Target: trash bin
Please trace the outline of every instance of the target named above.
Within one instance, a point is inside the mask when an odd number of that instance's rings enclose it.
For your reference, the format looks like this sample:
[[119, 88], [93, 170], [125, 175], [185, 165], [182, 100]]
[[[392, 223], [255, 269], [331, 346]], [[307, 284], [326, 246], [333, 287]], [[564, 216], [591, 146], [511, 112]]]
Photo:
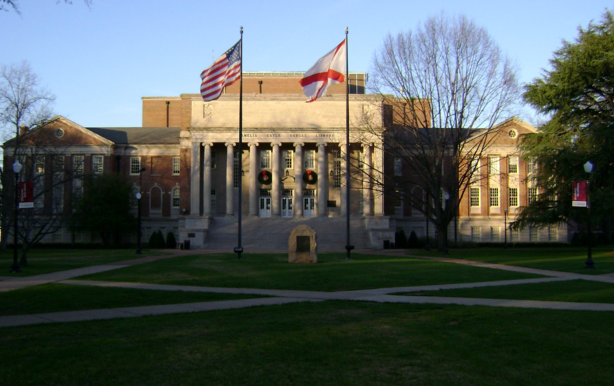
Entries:
[[190, 240], [184, 240], [184, 250], [189, 250], [190, 248]]
[[383, 240], [383, 249], [389, 249], [390, 247], [390, 240]]

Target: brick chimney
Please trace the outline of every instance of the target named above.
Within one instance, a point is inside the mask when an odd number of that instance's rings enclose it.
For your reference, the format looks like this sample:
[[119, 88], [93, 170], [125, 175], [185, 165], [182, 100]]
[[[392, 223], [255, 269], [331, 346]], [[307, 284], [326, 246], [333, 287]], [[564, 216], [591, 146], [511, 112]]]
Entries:
[[22, 136], [28, 131], [28, 127], [24, 125], [23, 125], [19, 127], [19, 135]]

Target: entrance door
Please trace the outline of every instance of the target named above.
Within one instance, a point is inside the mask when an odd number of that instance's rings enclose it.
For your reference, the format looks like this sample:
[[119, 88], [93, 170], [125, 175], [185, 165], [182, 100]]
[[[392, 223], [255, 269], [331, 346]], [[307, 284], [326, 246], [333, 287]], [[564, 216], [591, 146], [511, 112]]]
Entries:
[[271, 217], [271, 197], [260, 197], [259, 213], [259, 217]]
[[313, 197], [304, 197], [303, 200], [303, 216], [306, 217], [314, 217], [315, 215], [315, 198]]
[[281, 216], [284, 217], [292, 217], [293, 215], [293, 201], [292, 197], [288, 197], [284, 196], [282, 198], [282, 205]]

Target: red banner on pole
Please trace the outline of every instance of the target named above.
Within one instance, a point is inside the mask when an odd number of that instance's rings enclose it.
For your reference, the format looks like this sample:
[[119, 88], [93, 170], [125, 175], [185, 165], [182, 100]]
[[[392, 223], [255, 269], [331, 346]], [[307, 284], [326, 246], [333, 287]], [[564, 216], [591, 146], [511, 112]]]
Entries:
[[572, 181], [572, 207], [587, 207], [587, 181]]
[[19, 182], [19, 208], [34, 208], [34, 202], [33, 183], [32, 181]]

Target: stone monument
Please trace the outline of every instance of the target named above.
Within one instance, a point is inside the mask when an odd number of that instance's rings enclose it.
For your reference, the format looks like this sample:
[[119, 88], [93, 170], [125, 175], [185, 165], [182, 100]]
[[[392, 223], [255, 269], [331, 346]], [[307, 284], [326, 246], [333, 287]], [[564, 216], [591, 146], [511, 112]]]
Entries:
[[317, 263], [317, 253], [316, 232], [310, 227], [306, 225], [300, 225], [293, 229], [290, 235], [288, 243], [289, 248], [288, 249], [289, 263]]

